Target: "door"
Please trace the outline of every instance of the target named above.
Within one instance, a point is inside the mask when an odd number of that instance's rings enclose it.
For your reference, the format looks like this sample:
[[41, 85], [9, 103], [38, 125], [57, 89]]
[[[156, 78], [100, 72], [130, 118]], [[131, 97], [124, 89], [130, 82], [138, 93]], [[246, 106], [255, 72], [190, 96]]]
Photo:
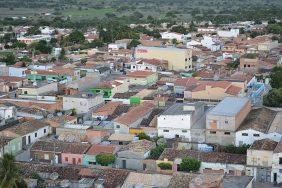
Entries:
[[277, 181], [277, 173], [274, 173], [273, 182], [276, 183]]
[[28, 144], [32, 143], [31, 142], [31, 138], [32, 137], [28, 136]]
[[126, 160], [122, 160], [122, 168], [125, 169], [126, 169]]

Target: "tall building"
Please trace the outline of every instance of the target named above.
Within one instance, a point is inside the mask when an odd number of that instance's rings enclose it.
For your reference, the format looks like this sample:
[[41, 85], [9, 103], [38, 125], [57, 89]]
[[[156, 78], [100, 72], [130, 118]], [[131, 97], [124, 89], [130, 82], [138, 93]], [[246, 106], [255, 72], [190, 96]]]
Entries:
[[138, 46], [135, 50], [135, 56], [136, 58], [157, 59], [164, 60], [168, 61], [168, 69], [170, 70], [181, 71], [185, 71], [192, 70], [192, 50], [190, 49], [182, 49], [174, 47], [153, 47]]

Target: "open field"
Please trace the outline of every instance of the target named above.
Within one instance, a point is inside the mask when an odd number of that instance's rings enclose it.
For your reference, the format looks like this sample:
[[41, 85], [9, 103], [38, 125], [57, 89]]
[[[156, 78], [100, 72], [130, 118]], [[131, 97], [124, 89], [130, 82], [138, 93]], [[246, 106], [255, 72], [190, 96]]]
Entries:
[[164, 0], [114, 0], [36, 0], [0, 0], [0, 18], [16, 16], [22, 16], [26, 17], [31, 16], [35, 18], [43, 12], [51, 12], [59, 16], [71, 16], [72, 19], [77, 20], [88, 19], [103, 18], [107, 14], [114, 14], [114, 16], [120, 17], [125, 16], [130, 17], [138, 15], [138, 18], [146, 19], [149, 15], [155, 18], [175, 18], [178, 20], [188, 20], [194, 17], [201, 16], [207, 18], [218, 15], [225, 15], [240, 16], [241, 13], [257, 16], [258, 13], [263, 17], [271, 17], [282, 18], [282, 0]]

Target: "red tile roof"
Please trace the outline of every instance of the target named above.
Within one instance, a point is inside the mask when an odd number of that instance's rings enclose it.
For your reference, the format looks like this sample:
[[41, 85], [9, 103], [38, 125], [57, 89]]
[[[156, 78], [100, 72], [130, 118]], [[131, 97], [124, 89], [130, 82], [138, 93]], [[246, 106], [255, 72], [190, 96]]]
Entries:
[[136, 71], [134, 72], [127, 73], [127, 77], [132, 77], [141, 78], [145, 78], [156, 73], [148, 71]]
[[98, 145], [92, 145], [86, 153], [86, 154], [91, 155], [106, 154], [113, 154], [116, 147], [115, 145], [100, 145], [96, 144]]

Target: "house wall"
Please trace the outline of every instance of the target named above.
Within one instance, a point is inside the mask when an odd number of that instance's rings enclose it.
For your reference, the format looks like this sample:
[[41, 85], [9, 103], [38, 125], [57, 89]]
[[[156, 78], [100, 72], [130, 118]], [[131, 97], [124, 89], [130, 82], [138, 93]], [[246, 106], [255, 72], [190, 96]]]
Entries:
[[282, 158], [282, 154], [281, 152], [279, 153], [275, 153], [273, 154], [272, 163], [272, 169], [271, 178], [271, 182], [274, 182], [274, 173], [278, 174], [277, 175], [277, 183], [281, 183], [282, 181], [282, 164], [279, 164], [279, 158]]
[[26, 73], [24, 72], [28, 69], [27, 68], [15, 67], [9, 67], [9, 76], [22, 77], [26, 77]]
[[[26, 136], [26, 143], [22, 143], [25, 145], [28, 145], [35, 142], [41, 138], [48, 135], [49, 133], [49, 126], [45, 126], [45, 127], [38, 129], [38, 130], [28, 134], [24, 135], [25, 138]], [[28, 138], [30, 137], [30, 144]]]
[[21, 90], [21, 94], [30, 95], [36, 95], [34, 96], [45, 94], [43, 93], [54, 92], [52, 91], [57, 92], [58, 90], [57, 82], [56, 84], [55, 82], [53, 83], [47, 84], [43, 86], [36, 88], [38, 87], [34, 88], [18, 88]]
[[62, 164], [71, 164], [78, 165], [82, 165], [83, 157], [83, 155], [81, 154], [76, 154], [66, 153], [62, 153]]
[[136, 58], [139, 58], [154, 59], [152, 58], [166, 60], [168, 61], [168, 69], [170, 70], [174, 70], [178, 71], [183, 70], [192, 70], [192, 50], [188, 49], [169, 48], [151, 47], [146, 47], [140, 46], [136, 48], [135, 53]]
[[0, 107], [0, 116], [1, 118], [6, 119], [13, 118], [16, 114], [15, 115], [16, 110], [15, 107], [11, 106], [11, 107], [2, 106], [4, 107]]
[[33, 161], [40, 162], [46, 162], [51, 163], [55, 158], [56, 163], [61, 163], [61, 153], [57, 153], [56, 151], [56, 153], [48, 151], [42, 151], [30, 150], [30, 156], [32, 160], [33, 158]]
[[125, 160], [126, 162], [126, 169], [137, 170], [143, 170], [143, 160], [147, 157], [148, 157], [150, 152], [149, 151], [147, 152], [143, 155], [143, 153], [136, 153], [128, 151], [122, 151], [117, 153], [116, 163], [118, 167], [119, 168], [123, 168], [122, 166], [123, 162], [121, 161]]
[[240, 67], [241, 69], [248, 68], [257, 69], [259, 65], [258, 58], [253, 59], [241, 58], [240, 59]]
[[272, 167], [272, 161], [273, 151], [259, 150], [254, 150], [248, 149], [247, 152], [247, 165], [250, 166], [270, 167]]
[[0, 152], [0, 158], [4, 155], [2, 154], [10, 153], [14, 155], [18, 153], [18, 152], [22, 150], [22, 141], [21, 137], [18, 137], [13, 139], [6, 145], [5, 145], [2, 152]]
[[158, 130], [158, 136], [162, 136], [165, 138], [175, 138], [177, 134], [178, 135], [181, 137], [184, 137], [190, 140], [191, 140], [191, 136], [190, 132], [191, 126], [191, 118], [190, 114], [188, 115], [160, 115], [157, 120]]
[[[282, 134], [276, 133], [271, 133], [267, 134], [251, 129], [247, 129], [249, 130], [244, 130], [236, 132], [236, 136], [235, 141], [236, 146], [239, 146], [244, 144], [249, 145], [251, 145], [254, 141], [258, 140], [267, 139], [267, 138], [275, 141], [278, 142], [282, 139]], [[247, 136], [243, 136], [243, 134], [247, 134]], [[259, 136], [254, 136], [257, 134]]]
[[68, 110], [75, 109], [78, 114], [84, 113], [88, 113], [90, 109], [104, 102], [102, 95], [98, 95], [93, 98], [82, 98], [67, 96], [68, 97], [63, 97], [63, 110]]

